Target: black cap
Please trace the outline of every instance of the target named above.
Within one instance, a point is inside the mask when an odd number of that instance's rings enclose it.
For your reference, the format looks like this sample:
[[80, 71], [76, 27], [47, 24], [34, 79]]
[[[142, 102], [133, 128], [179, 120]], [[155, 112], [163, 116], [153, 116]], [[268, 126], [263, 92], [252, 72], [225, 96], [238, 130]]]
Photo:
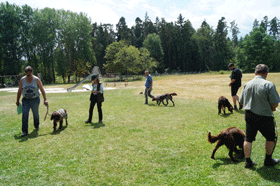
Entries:
[[92, 81], [99, 76], [95, 74], [94, 73], [91, 77], [91, 81]]

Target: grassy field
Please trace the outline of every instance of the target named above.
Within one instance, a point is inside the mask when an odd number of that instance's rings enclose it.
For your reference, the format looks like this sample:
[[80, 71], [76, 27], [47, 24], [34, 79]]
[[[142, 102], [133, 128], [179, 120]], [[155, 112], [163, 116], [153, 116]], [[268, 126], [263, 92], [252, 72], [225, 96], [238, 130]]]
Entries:
[[[0, 134], [1, 138], [0, 179], [1, 185], [280, 185], [280, 166], [269, 168], [263, 166], [263, 161], [265, 156], [264, 139], [260, 133], [253, 144], [252, 159], [259, 164], [253, 169], [244, 169], [244, 158], [236, 163], [231, 162], [228, 156], [228, 151], [224, 145], [215, 153], [216, 160], [212, 160], [210, 157], [215, 145], [207, 142], [207, 134], [210, 130], [215, 136], [225, 128], [234, 126], [245, 130], [244, 111], [236, 111], [232, 114], [218, 115], [217, 102], [219, 96], [224, 95], [232, 102], [229, 85], [229, 74], [223, 75], [200, 74], [196, 75], [154, 77], [154, 86], [153, 95], [169, 92], [175, 92], [179, 95], [174, 98], [176, 106], [158, 106], [149, 99], [149, 105], [144, 105], [144, 95], [138, 93], [144, 91], [144, 81], [129, 82], [129, 85], [125, 88], [123, 83], [117, 83], [116, 90], [109, 90], [105, 92], [105, 100], [103, 104], [104, 124], [98, 124], [97, 108], [94, 109], [93, 124], [84, 124], [88, 116], [89, 100], [89, 92], [51, 94], [47, 94], [51, 112], [65, 107], [69, 115], [69, 126], [56, 133], [52, 133], [52, 123], [49, 116], [45, 122], [43, 120], [46, 110], [41, 98], [40, 113], [40, 131], [35, 133], [31, 113], [29, 124], [29, 136], [21, 139], [21, 115], [16, 115], [16, 93], [9, 93], [0, 91]], [[270, 73], [267, 79], [275, 83], [280, 93], [280, 73]], [[255, 76], [252, 74], [243, 74], [243, 85]], [[278, 143], [274, 153], [274, 158], [280, 158], [280, 149]], [[280, 113], [275, 113], [276, 122], [280, 124]], [[48, 87], [71, 87], [68, 85], [53, 85]]]

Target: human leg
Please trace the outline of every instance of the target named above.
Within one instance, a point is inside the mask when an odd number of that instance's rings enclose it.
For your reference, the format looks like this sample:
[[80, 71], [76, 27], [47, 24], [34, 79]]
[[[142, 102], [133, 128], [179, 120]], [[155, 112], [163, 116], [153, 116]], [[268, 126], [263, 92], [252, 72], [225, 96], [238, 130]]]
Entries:
[[35, 130], [39, 130], [39, 109], [40, 99], [39, 97], [34, 99], [33, 99], [29, 102], [31, 102], [31, 109], [33, 114], [34, 126]]
[[21, 136], [24, 136], [28, 134], [28, 124], [29, 116], [30, 104], [28, 99], [24, 98], [22, 100], [22, 131], [23, 135]]
[[144, 95], [145, 93], [145, 103], [143, 104], [148, 104], [148, 88], [146, 88], [145, 91]]
[[102, 103], [100, 102], [98, 102], [97, 105], [99, 116], [99, 123], [102, 123], [103, 116], [102, 109]]
[[95, 100], [91, 100], [90, 105], [89, 113], [89, 117], [87, 121], [85, 122], [87, 123], [91, 123], [92, 121], [93, 110], [96, 102]]

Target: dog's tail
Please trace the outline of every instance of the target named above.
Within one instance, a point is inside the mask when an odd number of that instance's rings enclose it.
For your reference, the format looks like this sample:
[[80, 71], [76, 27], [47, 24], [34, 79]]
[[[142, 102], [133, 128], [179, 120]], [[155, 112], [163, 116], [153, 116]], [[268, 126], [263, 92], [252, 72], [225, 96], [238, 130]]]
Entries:
[[220, 134], [216, 136], [212, 136], [210, 131], [208, 134], [207, 140], [208, 138], [208, 142], [213, 143], [214, 143], [222, 137], [222, 135]]
[[172, 93], [169, 95], [176, 96], [178, 95], [176, 93]]

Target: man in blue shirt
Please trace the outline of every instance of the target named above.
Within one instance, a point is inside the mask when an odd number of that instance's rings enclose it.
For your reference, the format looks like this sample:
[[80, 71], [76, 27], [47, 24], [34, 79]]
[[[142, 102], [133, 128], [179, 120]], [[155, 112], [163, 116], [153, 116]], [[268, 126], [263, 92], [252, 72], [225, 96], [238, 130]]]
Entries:
[[149, 71], [146, 70], [145, 73], [146, 78], [145, 85], [145, 103], [143, 104], [148, 104], [148, 95], [150, 98], [154, 98], [155, 97], [151, 95], [152, 88], [153, 84], [153, 81], [151, 75], [150, 76]]

